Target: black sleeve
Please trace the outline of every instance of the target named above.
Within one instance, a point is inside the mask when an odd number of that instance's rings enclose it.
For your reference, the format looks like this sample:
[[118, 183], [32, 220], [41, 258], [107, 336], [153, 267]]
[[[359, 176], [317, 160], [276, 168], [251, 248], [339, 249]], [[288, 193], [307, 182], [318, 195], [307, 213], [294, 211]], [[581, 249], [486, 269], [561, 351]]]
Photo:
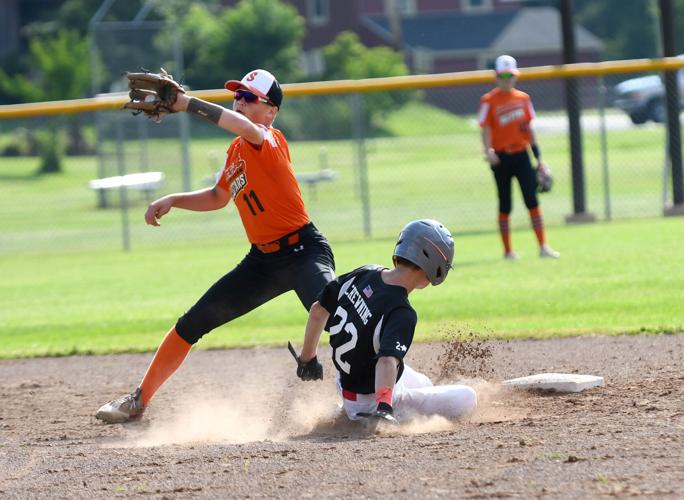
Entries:
[[319, 294], [317, 299], [321, 306], [325, 308], [332, 315], [336, 309], [338, 300], [337, 299], [341, 286], [339, 278], [328, 283]]
[[417, 317], [416, 313], [413, 309], [406, 307], [402, 307], [392, 310], [384, 321], [380, 337], [380, 348], [378, 352], [378, 357], [385, 356], [392, 356], [401, 360], [409, 349], [413, 338], [417, 321]]

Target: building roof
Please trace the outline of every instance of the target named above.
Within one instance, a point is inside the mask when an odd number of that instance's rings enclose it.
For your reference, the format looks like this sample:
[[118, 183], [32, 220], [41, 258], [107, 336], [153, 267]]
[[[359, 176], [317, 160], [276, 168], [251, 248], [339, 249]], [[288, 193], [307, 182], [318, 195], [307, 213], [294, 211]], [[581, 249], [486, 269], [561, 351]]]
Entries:
[[[409, 49], [425, 49], [437, 52], [442, 51], [469, 51], [481, 49], [515, 52], [560, 51], [562, 46], [560, 14], [557, 9], [549, 7], [524, 8], [472, 14], [459, 13], [421, 14], [402, 18], [401, 26], [403, 43]], [[576, 46], [578, 50], [592, 50], [599, 51], [602, 47], [601, 40], [581, 26], [576, 24]], [[392, 36], [386, 16], [366, 16], [363, 20], [364, 25], [391, 43]]]

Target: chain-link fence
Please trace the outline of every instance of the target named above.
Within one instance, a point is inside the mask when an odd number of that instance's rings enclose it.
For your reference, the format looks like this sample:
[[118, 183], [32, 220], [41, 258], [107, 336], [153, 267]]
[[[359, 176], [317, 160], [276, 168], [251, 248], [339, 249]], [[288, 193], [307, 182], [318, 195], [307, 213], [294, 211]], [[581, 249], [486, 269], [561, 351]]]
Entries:
[[[161, 231], [145, 227], [143, 215], [148, 201], [163, 194], [212, 185], [232, 136], [198, 118], [189, 118], [187, 145], [179, 136], [179, 122], [188, 116], [170, 116], [160, 126], [120, 110], [89, 114], [0, 121], [0, 187], [0, 252], [39, 252], [67, 248], [134, 248], [146, 245], [171, 245], [180, 241], [245, 239], [239, 218], [231, 204], [220, 212], [199, 213], [175, 210], [164, 219]], [[394, 237], [405, 221], [426, 216], [444, 221], [454, 232], [496, 231], [497, 199], [492, 175], [484, 159], [476, 113], [480, 95], [493, 86], [469, 85], [404, 91], [386, 91], [343, 95], [286, 96], [275, 125], [288, 136], [293, 162], [311, 218], [332, 240], [372, 237]], [[666, 132], [663, 124], [650, 122], [636, 127], [625, 113], [612, 107], [611, 89], [618, 76], [606, 84], [596, 77], [579, 79], [587, 209], [600, 219], [660, 216], [669, 195], [666, 161]], [[572, 211], [572, 185], [567, 121], [563, 106], [563, 80], [520, 81], [517, 87], [530, 93], [539, 115], [534, 123], [540, 147], [555, 176], [554, 191], [540, 196], [547, 226], [560, 225]], [[43, 130], [54, 129], [67, 141], [73, 120], [94, 149], [90, 155], [65, 157], [61, 174], [35, 175], [41, 161], [35, 139]], [[164, 179], [147, 186], [112, 187], [105, 193], [91, 187], [90, 180], [139, 172], [161, 172]], [[518, 187], [514, 186], [513, 227], [528, 227], [529, 221]]]

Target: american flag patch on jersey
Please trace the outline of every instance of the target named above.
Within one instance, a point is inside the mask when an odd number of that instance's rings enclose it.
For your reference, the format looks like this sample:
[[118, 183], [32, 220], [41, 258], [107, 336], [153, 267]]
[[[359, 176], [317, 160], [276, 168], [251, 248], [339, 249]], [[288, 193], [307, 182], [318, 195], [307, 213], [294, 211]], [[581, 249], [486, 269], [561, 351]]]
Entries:
[[368, 298], [372, 297], [373, 291], [370, 285], [367, 285], [363, 290], [364, 295]]

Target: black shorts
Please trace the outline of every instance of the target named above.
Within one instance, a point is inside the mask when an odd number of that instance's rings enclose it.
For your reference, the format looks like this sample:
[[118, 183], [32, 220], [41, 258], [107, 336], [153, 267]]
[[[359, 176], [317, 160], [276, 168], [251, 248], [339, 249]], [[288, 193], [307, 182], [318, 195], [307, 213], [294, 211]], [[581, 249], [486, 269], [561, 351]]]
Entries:
[[176, 332], [189, 343], [194, 344], [206, 333], [254, 309], [279, 295], [291, 290], [295, 291], [304, 306], [308, 311], [320, 292], [326, 284], [335, 278], [335, 266], [333, 253], [326, 239], [311, 222], [296, 232], [281, 238], [278, 242], [262, 248], [269, 253], [265, 253], [255, 245], [238, 265], [212, 285], [207, 291], [176, 323]]
[[525, 204], [529, 210], [538, 207], [538, 201], [536, 191], [537, 186], [536, 175], [529, 158], [527, 151], [511, 154], [497, 151], [496, 153], [500, 160], [499, 164], [491, 167], [494, 174], [497, 187], [499, 202], [499, 213], [510, 214], [512, 209], [511, 182], [513, 177], [517, 178], [522, 192]]

